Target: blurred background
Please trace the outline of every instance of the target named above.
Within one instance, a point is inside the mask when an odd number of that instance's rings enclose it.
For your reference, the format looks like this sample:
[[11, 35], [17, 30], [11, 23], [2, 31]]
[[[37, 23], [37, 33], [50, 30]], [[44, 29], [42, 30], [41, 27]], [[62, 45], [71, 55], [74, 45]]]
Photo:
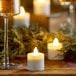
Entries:
[[[34, 8], [33, 4], [33, 0], [21, 0], [21, 6], [24, 6], [25, 10], [31, 13], [31, 18], [32, 16], [31, 20], [31, 24], [33, 22], [37, 22], [41, 23], [41, 25], [45, 27], [45, 28], [51, 32], [53, 32], [59, 29], [62, 24], [67, 22], [67, 18], [71, 16], [72, 16], [72, 20], [71, 20], [73, 24], [74, 27], [75, 25], [75, 21], [76, 21], [75, 17], [76, 11], [76, 0], [50, 0], [50, 17], [43, 16], [39, 15], [34, 15], [34, 11], [33, 13]], [[69, 9], [70, 5], [73, 5], [74, 8], [72, 9], [73, 13], [72, 12], [73, 16], [70, 14], [70, 7]], [[40, 19], [41, 16], [43, 19]], [[65, 3], [62, 3], [63, 2]], [[36, 20], [38, 21], [35, 21]]]
[[[68, 9], [61, 6], [60, 4], [60, 0], [50, 0], [51, 4], [50, 6], [51, 8], [51, 12], [49, 13], [55, 13], [63, 11], [67, 11]], [[27, 11], [32, 12], [33, 12], [33, 0], [21, 0], [21, 5], [24, 6]], [[76, 5], [76, 0], [61, 0], [64, 1], [69, 1], [75, 5]]]
[[[49, 17], [45, 15], [38, 15], [34, 14], [34, 10], [33, 1], [35, 0], [21, 0], [21, 6], [23, 6], [26, 12], [28, 12], [30, 15], [30, 25], [33, 23], [39, 23], [39, 25], [44, 27], [51, 32], [55, 31], [55, 30], [59, 29], [60, 25], [65, 22], [66, 22], [68, 17], [69, 17], [70, 13], [69, 15], [69, 6], [72, 4], [74, 7], [75, 8], [71, 10], [73, 10], [73, 16], [74, 14], [73, 19], [73, 23], [75, 23], [75, 19], [76, 9], [76, 1], [74, 0], [50, 0], [50, 16]], [[14, 18], [10, 17], [9, 22], [9, 28], [13, 26], [14, 24], [13, 23], [13, 19]], [[0, 17], [0, 27], [3, 28], [3, 19], [4, 18]], [[70, 2], [70, 4], [64, 3], [66, 2]], [[61, 3], [64, 2], [63, 4]], [[75, 27], [75, 24], [74, 25]]]

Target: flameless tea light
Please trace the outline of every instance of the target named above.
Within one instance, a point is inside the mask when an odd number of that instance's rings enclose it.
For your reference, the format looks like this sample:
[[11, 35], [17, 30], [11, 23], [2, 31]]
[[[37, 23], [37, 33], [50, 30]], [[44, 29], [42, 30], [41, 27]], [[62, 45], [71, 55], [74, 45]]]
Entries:
[[48, 59], [53, 60], [59, 60], [63, 59], [59, 57], [58, 54], [61, 53], [57, 50], [61, 50], [62, 46], [61, 42], [60, 44], [59, 41], [56, 37], [53, 42], [54, 43], [48, 43], [47, 48], [48, 46]]
[[39, 52], [38, 51], [37, 47], [35, 47], [33, 52], [32, 53], [28, 53], [27, 58], [27, 69], [31, 71], [40, 71], [44, 70], [44, 54]]
[[22, 6], [20, 9], [20, 14], [15, 16], [14, 17], [14, 25], [17, 26], [26, 25], [26, 27], [29, 27], [30, 23], [30, 15], [27, 11], [26, 13], [25, 10]]
[[34, 0], [33, 3], [34, 10], [34, 14], [39, 15], [43, 15], [50, 16], [50, 0]]

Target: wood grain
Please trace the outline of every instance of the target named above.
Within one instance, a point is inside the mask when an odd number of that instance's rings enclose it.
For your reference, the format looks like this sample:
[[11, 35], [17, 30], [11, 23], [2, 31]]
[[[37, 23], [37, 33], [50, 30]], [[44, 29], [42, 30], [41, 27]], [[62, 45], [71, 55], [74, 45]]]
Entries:
[[34, 72], [30, 71], [27, 70], [27, 65], [26, 58], [17, 58], [13, 60], [10, 61], [17, 62], [18, 62], [22, 64], [23, 66], [23, 67], [19, 69], [9, 70], [0, 70], [0, 76], [76, 76], [76, 60], [74, 61], [63, 61], [65, 60], [61, 61], [53, 61], [46, 59], [45, 60], [45, 70], [43, 71]]

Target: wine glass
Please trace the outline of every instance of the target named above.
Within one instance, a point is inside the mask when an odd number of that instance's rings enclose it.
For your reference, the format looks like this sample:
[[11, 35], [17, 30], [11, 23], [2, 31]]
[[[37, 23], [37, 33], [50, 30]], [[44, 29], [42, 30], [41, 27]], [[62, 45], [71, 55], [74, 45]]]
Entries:
[[0, 0], [0, 15], [4, 17], [4, 62], [5, 63], [1, 64], [0, 68], [3, 69], [7, 69], [16, 68], [17, 66], [16, 67], [17, 63], [16, 65], [14, 64], [9, 63], [9, 57], [8, 44], [8, 22], [9, 16], [13, 16], [14, 15], [19, 14], [20, 10], [20, 0]]

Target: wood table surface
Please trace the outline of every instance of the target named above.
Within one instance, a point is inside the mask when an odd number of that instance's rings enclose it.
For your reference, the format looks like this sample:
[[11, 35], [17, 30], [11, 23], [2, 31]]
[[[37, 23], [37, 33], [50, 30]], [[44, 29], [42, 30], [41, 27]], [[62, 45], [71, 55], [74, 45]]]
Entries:
[[28, 71], [27, 69], [27, 65], [26, 58], [17, 58], [13, 60], [10, 61], [17, 62], [18, 62], [22, 64], [22, 67], [18, 69], [6, 70], [0, 70], [0, 76], [76, 76], [76, 61], [63, 61], [65, 60], [59, 61], [53, 61], [46, 59], [45, 60], [45, 70], [43, 71], [36, 72]]

